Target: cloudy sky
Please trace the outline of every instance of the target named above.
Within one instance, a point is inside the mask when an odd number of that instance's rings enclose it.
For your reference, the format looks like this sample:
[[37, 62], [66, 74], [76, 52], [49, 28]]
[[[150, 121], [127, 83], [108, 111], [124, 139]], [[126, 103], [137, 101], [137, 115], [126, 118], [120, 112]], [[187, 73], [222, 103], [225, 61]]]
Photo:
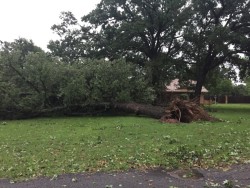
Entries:
[[61, 23], [59, 17], [61, 11], [70, 11], [79, 19], [95, 8], [96, 4], [100, 3], [100, 0], [1, 0], [0, 13], [0, 40], [10, 42], [17, 38], [21, 37], [34, 40], [33, 41], [36, 45], [41, 47], [46, 50], [46, 47], [50, 39], [56, 39], [56, 34], [50, 29], [53, 24]]

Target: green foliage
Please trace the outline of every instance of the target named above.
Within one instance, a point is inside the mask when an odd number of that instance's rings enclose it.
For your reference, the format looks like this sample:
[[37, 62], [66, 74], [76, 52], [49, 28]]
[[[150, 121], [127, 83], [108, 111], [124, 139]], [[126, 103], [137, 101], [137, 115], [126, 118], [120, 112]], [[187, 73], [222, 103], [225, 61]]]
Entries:
[[67, 62], [71, 59], [71, 64], [76, 59], [80, 57], [86, 57], [94, 59], [107, 59], [111, 60], [124, 58], [128, 62], [132, 62], [147, 67], [148, 71], [146, 73], [152, 85], [156, 91], [161, 90], [167, 81], [173, 79], [172, 75], [179, 70], [183, 71], [186, 64], [178, 64], [178, 70], [173, 64], [178, 59], [176, 55], [179, 54], [183, 41], [180, 33], [190, 16], [190, 7], [186, 6], [187, 2], [184, 0], [180, 0], [132, 1], [107, 0], [102, 0], [92, 12], [82, 18], [83, 23], [80, 28], [76, 29], [79, 25], [71, 12], [61, 13], [62, 23], [58, 25], [55, 25], [51, 28], [60, 36], [60, 40], [55, 41], [51, 41], [49, 47], [53, 55], [58, 56]]
[[64, 67], [60, 62], [50, 57], [46, 54], [43, 52], [39, 53], [32, 53], [27, 56], [26, 57], [27, 65], [24, 72], [25, 75], [28, 80], [32, 80], [32, 83], [37, 86], [37, 87], [39, 91], [37, 94], [41, 97], [42, 105], [45, 107], [53, 106], [55, 101], [54, 101], [50, 98], [54, 98], [54, 100], [57, 100], [60, 96], [61, 83], [62, 79]]
[[9, 83], [4, 81], [1, 78], [0, 87], [0, 99], [1, 97], [0, 104], [0, 111], [6, 110], [10, 110], [16, 107], [17, 101], [16, 101], [18, 97], [17, 93], [18, 89], [13, 85]]
[[49, 98], [58, 94], [59, 90], [60, 74], [59, 75], [60, 66], [58, 62], [49, 56], [38, 47], [35, 46], [32, 41], [29, 41], [25, 39], [18, 39], [11, 43], [5, 42], [0, 51], [0, 64], [1, 70], [0, 79], [1, 94], [4, 101], [0, 104], [2, 109], [9, 108], [20, 110], [33, 110], [38, 109], [49, 106], [50, 102]]
[[[0, 57], [0, 97], [5, 100], [0, 102], [0, 109], [15, 109], [36, 110], [63, 105], [76, 105], [106, 102], [124, 102], [128, 101], [147, 102], [152, 101], [155, 93], [157, 97], [164, 89], [167, 82], [175, 78], [182, 80], [197, 80], [195, 95], [199, 95], [204, 84], [208, 85], [211, 93], [227, 94], [231, 92], [232, 87], [228, 78], [235, 77], [235, 66], [239, 67], [241, 78], [245, 78], [249, 72], [249, 66], [250, 42], [249, 38], [250, 2], [246, 0], [208, 0], [204, 2], [199, 0], [186, 1], [182, 0], [156, 0], [152, 1], [136, 0], [127, 1], [123, 0], [102, 0], [92, 12], [82, 18], [83, 24], [79, 24], [77, 20], [71, 12], [63, 12], [61, 16], [62, 23], [51, 27], [60, 36], [59, 40], [50, 42], [49, 47], [52, 52], [48, 55], [30, 41], [22, 38], [11, 42], [1, 42]], [[227, 76], [219, 69], [227, 69]], [[130, 65], [119, 59], [136, 64]], [[83, 58], [97, 59], [99, 60], [83, 60]], [[216, 80], [208, 83], [207, 79]]]
[[152, 101], [154, 96], [153, 91], [148, 85], [145, 79], [143, 73], [136, 69], [136, 67], [121, 60], [111, 62], [103, 60], [83, 60], [83, 61], [74, 66], [70, 67], [70, 71], [72, 76], [68, 81], [63, 90], [64, 95], [65, 103], [69, 105], [98, 103], [103, 102], [125, 102], [129, 101], [146, 102]]
[[117, 60], [112, 62], [103, 60], [76, 60], [70, 64], [66, 64], [50, 55], [47, 54], [33, 44], [32, 42], [25, 39], [20, 39], [11, 43], [5, 42], [0, 51], [0, 65], [1, 69], [0, 74], [0, 92], [1, 99], [0, 106], [0, 110], [4, 111], [17, 112], [21, 111], [26, 112], [32, 111], [34, 112], [59, 106], [65, 106], [91, 104], [106, 102], [126, 102], [130, 101], [143, 102], [151, 102], [154, 98], [154, 91], [149, 86], [142, 69], [135, 65], [127, 63], [122, 60]]
[[88, 38], [86, 37], [84, 33], [82, 34], [84, 30], [79, 24], [77, 20], [71, 12], [62, 12], [60, 16], [62, 23], [58, 25], [54, 25], [50, 28], [60, 36], [60, 40], [53, 41], [51, 40], [48, 45], [48, 47], [50, 50], [52, 55], [61, 58], [63, 62], [66, 62], [70, 64], [74, 63], [78, 59], [86, 56], [86, 44], [85, 44]]
[[[102, 0], [92, 12], [82, 18], [83, 24], [78, 24], [72, 13], [62, 13], [62, 23], [59, 25], [54, 25], [52, 29], [62, 38], [57, 41], [51, 42], [50, 48], [53, 54], [58, 56], [63, 59], [74, 60], [80, 57], [101, 58], [107, 58], [111, 60], [123, 58], [130, 62], [134, 62], [140, 65], [146, 65], [148, 70], [146, 73], [157, 93], [161, 91], [166, 82], [181, 75], [185, 75], [188, 79], [197, 80], [195, 91], [196, 95], [200, 94], [202, 87], [206, 82], [208, 75], [218, 67], [226, 64], [233, 74], [236, 65], [240, 70], [240, 74], [242, 78], [248, 74], [249, 70], [249, 59], [250, 47], [249, 34], [250, 2], [246, 0], [225, 0], [221, 1], [215, 0], [209, 0], [205, 2], [198, 0], [193, 0], [189, 2], [182, 0], [161, 0], [149, 1], [135, 0], [131, 1], [111, 0]], [[243, 53], [246, 57], [241, 57]]]
[[108, 57], [111, 58], [117, 56], [125, 56], [133, 58], [138, 53], [147, 58], [154, 59], [158, 57], [162, 53], [167, 54], [169, 57], [178, 51], [180, 45], [178, 39], [179, 36], [178, 31], [180, 31], [188, 19], [189, 10], [186, 5], [186, 1], [182, 0], [177, 0], [173, 1], [169, 0], [141, 1], [131, 1], [109, 0], [102, 0], [91, 13], [83, 17], [82, 20], [92, 25], [92, 28], [101, 27], [101, 31], [97, 35], [102, 36], [95, 38], [99, 41], [94, 40], [97, 52], [103, 53], [104, 57]]
[[245, 0], [234, 1], [230, 0], [216, 1], [218, 0], [209, 0], [205, 2], [198, 0], [193, 0], [191, 5], [193, 8], [193, 16], [184, 32], [185, 48], [183, 48], [183, 59], [190, 64], [193, 69], [194, 76], [197, 81], [196, 94], [200, 94], [202, 84], [204, 84], [208, 74], [216, 68], [226, 63], [230, 68], [232, 70], [236, 69], [232, 66], [237, 64], [237, 66], [250, 64], [248, 60], [241, 58], [240, 53], [247, 55], [249, 54], [249, 49], [247, 46], [249, 43], [249, 16], [250, 2]]
[[239, 85], [235, 85], [233, 88], [232, 95], [235, 96], [245, 96], [249, 95], [249, 94], [245, 85], [241, 84]]
[[212, 95], [222, 96], [225, 95], [231, 95], [233, 91], [233, 85], [231, 80], [229, 79], [225, 79], [221, 78], [223, 79], [219, 79], [208, 87], [207, 89], [209, 90], [209, 94]]
[[250, 77], [247, 77], [245, 80], [246, 85], [247, 95], [250, 95]]

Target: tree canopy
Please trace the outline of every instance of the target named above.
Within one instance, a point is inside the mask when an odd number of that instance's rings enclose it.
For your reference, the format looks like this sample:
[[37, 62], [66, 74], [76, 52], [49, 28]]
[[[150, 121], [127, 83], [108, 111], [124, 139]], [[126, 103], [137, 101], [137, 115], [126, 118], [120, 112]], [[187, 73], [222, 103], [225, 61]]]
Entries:
[[[166, 75], [171, 74], [169, 70], [176, 70], [175, 66], [178, 62], [176, 59], [183, 44], [182, 35], [181, 31], [187, 23], [190, 11], [185, 0], [178, 0], [174, 1], [170, 0], [142, 1], [134, 0], [130, 1], [110, 0], [102, 0], [92, 12], [82, 18], [83, 23], [78, 33], [78, 37], [74, 37], [75, 31], [69, 28], [76, 23], [74, 19], [70, 13], [63, 13], [67, 18], [66, 20], [72, 20], [65, 25], [65, 18], [63, 20], [62, 24], [53, 26], [53, 30], [56, 30], [59, 35], [65, 35], [61, 41], [51, 42], [49, 46], [54, 54], [61, 55], [56, 50], [63, 48], [63, 44], [68, 42], [68, 32], [74, 40], [82, 37], [83, 40], [78, 40], [78, 44], [82, 42], [86, 45], [86, 48], [82, 49], [81, 53], [91, 58], [107, 58], [111, 61], [115, 59], [124, 58], [129, 62], [133, 62], [142, 66], [147, 67], [148, 73], [151, 78], [153, 86], [159, 87], [165, 84], [159, 84], [166, 82]], [[53, 48], [52, 44], [61, 44], [59, 48]], [[67, 48], [71, 48], [70, 41]], [[77, 50], [75, 53], [80, 54]]]
[[[205, 1], [195, 0], [190, 1], [180, 0], [156, 0], [152, 1], [146, 0], [102, 0], [92, 12], [82, 18], [83, 23], [80, 25], [71, 13], [63, 13], [63, 23], [52, 27], [62, 37], [60, 41], [50, 42], [57, 45], [50, 45], [51, 52], [59, 56], [64, 57], [67, 50], [76, 48], [73, 57], [84, 56], [94, 58], [107, 58], [111, 60], [120, 58], [124, 58], [128, 61], [136, 63], [147, 68], [147, 73], [155, 89], [159, 88], [161, 90], [167, 81], [176, 77], [181, 77], [185, 72], [189, 80], [190, 79], [198, 80], [195, 91], [196, 96], [200, 95], [202, 86], [206, 81], [209, 73], [219, 66], [225, 66], [230, 67], [237, 66], [241, 71], [241, 75], [246, 75], [249, 65], [249, 58], [250, 6], [249, 0], [209, 0]], [[80, 28], [79, 30], [71, 27], [77, 24]], [[72, 56], [66, 54], [70, 59]]]
[[92, 12], [82, 18], [83, 21], [88, 23], [93, 27], [101, 30], [94, 35], [97, 36], [97, 41], [94, 40], [94, 50], [103, 54], [104, 57], [114, 58], [117, 56], [122, 57], [126, 57], [131, 60], [137, 56], [140, 55], [151, 60], [158, 58], [163, 53], [169, 56], [173, 56], [179, 51], [181, 44], [181, 30], [186, 23], [188, 17], [189, 9], [186, 5], [186, 0], [178, 0], [174, 1], [170, 0], [157, 0], [153, 1], [145, 0], [141, 1], [135, 0], [128, 1], [124, 0], [102, 0]]
[[221, 65], [227, 64], [232, 70], [234, 65], [239, 67], [248, 65], [250, 60], [242, 58], [242, 54], [249, 56], [250, 52], [249, 46], [250, 42], [249, 38], [250, 30], [250, 2], [247, 0], [232, 1], [234, 0], [209, 0], [205, 1], [193, 0], [190, 6], [192, 7], [193, 13], [192, 20], [189, 25], [185, 30], [185, 36], [186, 46], [183, 50], [183, 59], [191, 65], [194, 69], [194, 76], [197, 81], [196, 90], [195, 89], [196, 95], [200, 94], [203, 83], [204, 83], [209, 72]]

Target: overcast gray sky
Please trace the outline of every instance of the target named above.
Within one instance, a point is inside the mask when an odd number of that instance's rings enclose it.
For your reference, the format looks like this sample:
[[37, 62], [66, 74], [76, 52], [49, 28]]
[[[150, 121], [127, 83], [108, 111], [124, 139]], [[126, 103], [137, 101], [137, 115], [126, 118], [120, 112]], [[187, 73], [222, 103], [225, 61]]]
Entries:
[[10, 42], [17, 38], [22, 37], [29, 39], [32, 39], [35, 44], [45, 49], [50, 39], [55, 39], [56, 36], [50, 28], [53, 24], [60, 23], [59, 14], [63, 11], [71, 11], [78, 18], [82, 17], [95, 8], [96, 4], [100, 3], [100, 0], [0, 0], [0, 40]]

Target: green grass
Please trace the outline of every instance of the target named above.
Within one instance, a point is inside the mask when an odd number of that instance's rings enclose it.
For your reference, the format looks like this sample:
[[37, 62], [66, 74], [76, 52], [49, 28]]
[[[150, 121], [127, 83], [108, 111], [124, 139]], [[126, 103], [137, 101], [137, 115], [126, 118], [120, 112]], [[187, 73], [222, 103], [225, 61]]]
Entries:
[[190, 166], [215, 167], [229, 165], [233, 163], [240, 163], [250, 160], [250, 122], [249, 118], [250, 110], [250, 105], [214, 105], [210, 107], [218, 111], [213, 113], [216, 117], [224, 119], [224, 122], [199, 122], [188, 124], [165, 124], [153, 119], [142, 117], [76, 117], [54, 118], [45, 118], [25, 120], [8, 121], [0, 123], [0, 178], [8, 178], [16, 180], [21, 180], [39, 177], [40, 176], [53, 176], [66, 173], [105, 171], [116, 171], [125, 170], [133, 168], [140, 169], [159, 167], [168, 169], [189, 167]]

